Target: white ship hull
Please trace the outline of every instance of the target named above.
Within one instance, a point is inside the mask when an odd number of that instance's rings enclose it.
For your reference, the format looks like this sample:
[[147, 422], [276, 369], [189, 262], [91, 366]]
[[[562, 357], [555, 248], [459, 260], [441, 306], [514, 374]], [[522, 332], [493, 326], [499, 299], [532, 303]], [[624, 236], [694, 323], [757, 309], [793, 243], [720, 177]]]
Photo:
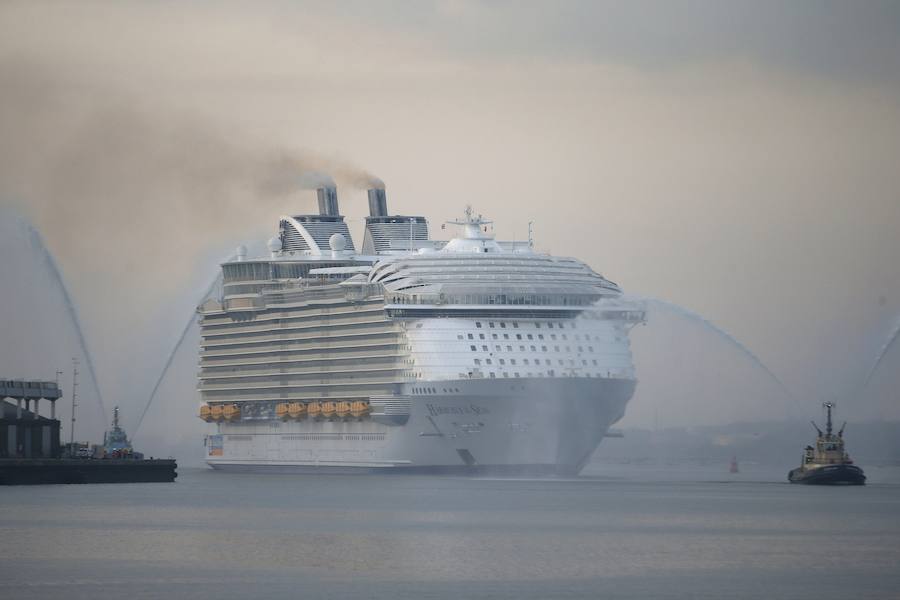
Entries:
[[208, 442], [208, 464], [216, 469], [297, 472], [403, 471], [416, 472], [575, 475], [582, 469], [611, 425], [621, 418], [636, 385], [633, 379], [576, 378], [527, 378], [512, 380], [464, 380], [403, 384], [390, 404], [395, 408], [360, 420], [245, 421], [219, 424], [220, 433]]

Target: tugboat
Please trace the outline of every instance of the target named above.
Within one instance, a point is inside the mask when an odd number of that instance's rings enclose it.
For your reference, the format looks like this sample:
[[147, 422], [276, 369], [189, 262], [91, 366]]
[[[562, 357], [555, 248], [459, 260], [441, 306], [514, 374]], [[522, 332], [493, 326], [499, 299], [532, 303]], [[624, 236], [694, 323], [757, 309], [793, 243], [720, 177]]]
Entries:
[[104, 433], [103, 456], [107, 458], [133, 458], [139, 460], [143, 458], [142, 454], [134, 451], [132, 445], [125, 432], [119, 424], [119, 408], [117, 405], [114, 409], [114, 414], [112, 424], [112, 428]]
[[792, 483], [797, 483], [819, 485], [865, 485], [866, 477], [862, 469], [854, 464], [844, 449], [843, 433], [846, 421], [841, 427], [837, 434], [832, 433], [832, 410], [835, 405], [829, 401], [823, 404], [827, 412], [826, 432], [824, 434], [814, 422], [811, 423], [818, 433], [815, 448], [809, 445], [805, 449], [801, 466], [790, 471], [787, 479]]

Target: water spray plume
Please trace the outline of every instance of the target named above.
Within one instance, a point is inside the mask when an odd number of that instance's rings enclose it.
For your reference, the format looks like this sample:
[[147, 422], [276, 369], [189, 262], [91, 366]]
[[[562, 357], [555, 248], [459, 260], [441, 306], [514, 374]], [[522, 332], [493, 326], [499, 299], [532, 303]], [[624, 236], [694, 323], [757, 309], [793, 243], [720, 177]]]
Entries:
[[898, 317], [890, 334], [871, 367], [866, 376], [862, 386], [864, 389], [868, 384], [878, 369], [885, 356], [900, 336], [900, 317]]
[[688, 319], [699, 322], [733, 345], [752, 361], [755, 366], [763, 371], [789, 399], [794, 400], [794, 396], [783, 382], [748, 348], [733, 336], [724, 330], [700, 315], [681, 306], [667, 301], [649, 297], [637, 296], [635, 297], [649, 304], [653, 304], [671, 311]]
[[81, 326], [80, 319], [75, 305], [68, 291], [61, 273], [53, 257], [47, 248], [40, 233], [28, 222], [22, 219], [21, 224], [27, 231], [33, 249], [38, 252], [53, 280], [61, 293], [67, 312], [75, 330], [97, 397], [99, 408], [102, 414], [102, 421], [106, 422], [108, 416], [102, 396], [91, 353]]
[[[157, 395], [158, 391], [168, 372], [176, 356], [184, 341], [197, 319], [197, 311], [193, 311], [180, 335], [173, 347], [152, 389], [142, 412], [133, 430], [132, 439], [136, 436], [144, 419]], [[205, 301], [222, 282], [222, 276], [219, 272], [208, 286], [205, 292], [197, 304], [199, 304]], [[232, 256], [222, 262], [229, 262], [235, 258]]]

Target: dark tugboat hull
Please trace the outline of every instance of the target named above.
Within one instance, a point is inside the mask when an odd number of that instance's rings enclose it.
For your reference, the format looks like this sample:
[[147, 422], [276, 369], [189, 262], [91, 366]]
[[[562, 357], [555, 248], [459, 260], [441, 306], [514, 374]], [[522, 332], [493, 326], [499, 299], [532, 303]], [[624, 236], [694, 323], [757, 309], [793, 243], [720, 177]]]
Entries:
[[866, 477], [862, 469], [854, 465], [830, 465], [808, 469], [802, 467], [794, 469], [789, 472], [788, 478], [791, 483], [796, 483], [812, 485], [865, 485]]

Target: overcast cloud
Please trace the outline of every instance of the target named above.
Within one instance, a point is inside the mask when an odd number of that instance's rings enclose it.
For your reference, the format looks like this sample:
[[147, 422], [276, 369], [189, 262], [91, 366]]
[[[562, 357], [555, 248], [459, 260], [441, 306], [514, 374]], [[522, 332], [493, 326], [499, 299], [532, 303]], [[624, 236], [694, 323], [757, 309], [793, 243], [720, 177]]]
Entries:
[[[95, 3], [4, 3], [0, 9], [0, 163], [2, 201], [28, 214], [44, 233], [80, 303], [86, 327], [100, 341], [97, 360], [105, 395], [138, 405], [165, 358], [163, 349], [180, 331], [218, 258], [236, 243], [267, 236], [281, 212], [303, 212], [313, 206], [310, 192], [259, 195], [259, 164], [272, 156], [313, 156], [317, 165], [342, 165], [383, 178], [393, 211], [427, 215], [434, 231], [469, 203], [496, 220], [499, 237], [525, 239], [528, 220], [536, 221], [538, 248], [581, 258], [630, 291], [676, 301], [740, 337], [810, 407], [821, 398], [849, 397], [863, 417], [900, 416], [891, 377], [883, 375], [864, 400], [855, 392], [900, 311], [900, 9], [896, 3], [762, 2], [448, 2]], [[627, 418], [645, 425], [675, 372], [671, 356], [641, 330], [635, 336], [642, 382]], [[366, 206], [361, 186], [344, 176], [340, 204], [356, 233]], [[93, 208], [82, 225], [61, 235], [52, 209], [64, 201]], [[135, 169], [132, 174], [110, 169], [109, 197], [98, 203], [106, 163]], [[109, 219], [111, 248], [89, 226], [99, 213]], [[86, 186], [65, 158], [76, 158], [91, 177]], [[705, 406], [721, 401], [724, 387], [704, 392]], [[143, 229], [130, 246], [121, 246], [122, 231]], [[90, 144], [91, 126], [105, 132], [107, 143]], [[196, 197], [201, 210], [173, 215]]]

